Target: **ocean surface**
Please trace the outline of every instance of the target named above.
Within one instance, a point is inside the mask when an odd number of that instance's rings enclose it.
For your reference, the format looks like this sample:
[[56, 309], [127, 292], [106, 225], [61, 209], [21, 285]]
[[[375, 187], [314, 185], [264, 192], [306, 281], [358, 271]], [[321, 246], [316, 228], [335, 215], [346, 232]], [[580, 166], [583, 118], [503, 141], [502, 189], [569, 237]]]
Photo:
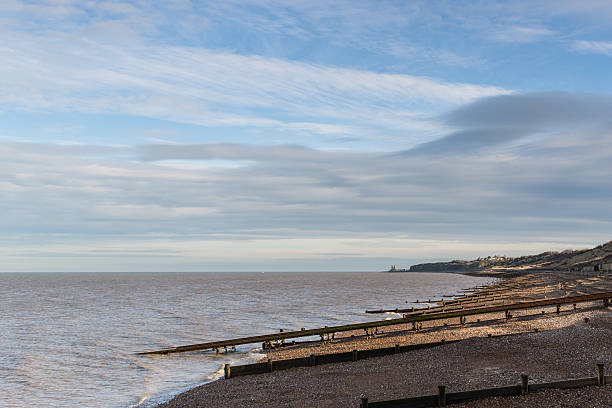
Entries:
[[462, 288], [489, 283], [492, 279], [440, 273], [81, 273], [0, 274], [0, 406], [7, 408], [28, 406], [61, 407], [150, 407], [186, 389], [221, 377], [223, 363], [245, 364], [261, 358], [260, 344], [239, 347], [236, 353], [197, 352], [162, 356], [136, 356], [136, 352], [179, 345], [276, 332], [280, 329], [312, 328], [382, 319], [384, 315], [365, 315], [366, 309], [403, 307], [408, 302], [459, 293]]

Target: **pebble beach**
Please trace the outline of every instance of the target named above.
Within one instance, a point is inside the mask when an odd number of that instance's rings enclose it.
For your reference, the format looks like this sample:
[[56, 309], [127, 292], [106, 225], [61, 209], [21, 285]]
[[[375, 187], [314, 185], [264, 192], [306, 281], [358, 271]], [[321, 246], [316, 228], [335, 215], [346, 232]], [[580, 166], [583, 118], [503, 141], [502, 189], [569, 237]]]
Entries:
[[[463, 326], [455, 320], [427, 322], [416, 332], [406, 325], [389, 326], [370, 339], [360, 333], [345, 332], [328, 341], [288, 345], [268, 351], [267, 359], [277, 360], [317, 354], [440, 341], [462, 340], [440, 346], [393, 355], [350, 362], [299, 368], [214, 381], [183, 393], [159, 407], [359, 407], [362, 394], [372, 401], [377, 401], [436, 394], [438, 385], [445, 385], [447, 392], [461, 391], [518, 384], [521, 373], [527, 373], [533, 383], [595, 376], [597, 362], [605, 363], [608, 376], [612, 371], [612, 310], [598, 302], [580, 304], [575, 308], [571, 305], [564, 306], [557, 314], [554, 307], [517, 311], [507, 320], [502, 312], [473, 316]], [[499, 397], [456, 405], [463, 407], [529, 407], [612, 407], [612, 389], [608, 386], [571, 390], [544, 390], [522, 397]], [[587, 276], [578, 278], [557, 273], [538, 276], [538, 284], [519, 286], [504, 293], [506, 303], [535, 294], [541, 298], [601, 291], [612, 291], [612, 278]]]

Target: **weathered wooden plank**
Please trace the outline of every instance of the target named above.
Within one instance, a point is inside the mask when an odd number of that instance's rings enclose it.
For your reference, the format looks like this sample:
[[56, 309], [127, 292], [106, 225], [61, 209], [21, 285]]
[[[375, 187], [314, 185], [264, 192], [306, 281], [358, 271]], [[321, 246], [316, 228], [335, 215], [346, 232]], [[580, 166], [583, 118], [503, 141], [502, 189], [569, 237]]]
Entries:
[[255, 364], [243, 365], [231, 366], [230, 370], [232, 379], [234, 377], [252, 374], [257, 374], [267, 372], [267, 363], [253, 363]]
[[431, 395], [429, 396], [424, 396], [392, 400], [385, 401], [371, 402], [368, 403], [368, 408], [419, 408], [436, 407], [438, 403], [438, 395]]
[[447, 403], [458, 403], [472, 400], [497, 396], [502, 396], [521, 395], [521, 389], [520, 385], [514, 385], [512, 386], [508, 386], [466, 391], [450, 393], [445, 394]]
[[[514, 297], [521, 297], [512, 295], [513, 296], [500, 296], [468, 299], [459, 301], [455, 300], [444, 300], [444, 309], [450, 309], [462, 307], [466, 305], [481, 303], [490, 303], [497, 302]], [[424, 313], [427, 309], [423, 308], [415, 309], [405, 309], [396, 308], [392, 309], [386, 309], [366, 310], [365, 313], [370, 314], [395, 313], [418, 314]], [[433, 299], [431, 303], [437, 303], [438, 306], [433, 307], [429, 310], [436, 310], [442, 308], [442, 301], [434, 301]], [[430, 302], [422, 302], [426, 304]]]

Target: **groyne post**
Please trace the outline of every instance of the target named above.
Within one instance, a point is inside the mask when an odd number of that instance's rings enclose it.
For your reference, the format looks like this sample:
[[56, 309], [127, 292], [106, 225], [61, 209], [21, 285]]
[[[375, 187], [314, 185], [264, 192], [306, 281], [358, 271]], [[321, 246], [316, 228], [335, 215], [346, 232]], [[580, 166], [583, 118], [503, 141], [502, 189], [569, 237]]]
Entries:
[[227, 379], [231, 378], [231, 373], [230, 364], [225, 364], [224, 367], [224, 378]]
[[368, 408], [368, 397], [362, 395], [361, 398], [361, 403], [360, 408]]
[[598, 385], [602, 386], [605, 385], [604, 365], [604, 363], [597, 363], [597, 369], [598, 381]]
[[446, 392], [445, 385], [438, 385], [438, 405], [439, 407], [443, 407], [446, 406]]
[[520, 375], [521, 381], [521, 395], [525, 395], [528, 394], [529, 390], [528, 381], [529, 377], [528, 375], [523, 373], [523, 374]]

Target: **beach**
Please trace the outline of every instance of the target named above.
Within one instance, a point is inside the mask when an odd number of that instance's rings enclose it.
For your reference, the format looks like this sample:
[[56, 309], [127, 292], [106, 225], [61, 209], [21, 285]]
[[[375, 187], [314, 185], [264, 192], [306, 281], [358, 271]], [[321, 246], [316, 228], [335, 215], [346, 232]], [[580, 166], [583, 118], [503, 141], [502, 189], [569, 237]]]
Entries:
[[[602, 301], [563, 306], [557, 314], [556, 307], [543, 307], [536, 310], [515, 310], [509, 320], [500, 312], [468, 317], [465, 324], [459, 324], [457, 319], [424, 322], [420, 330], [414, 331], [408, 324], [388, 326], [368, 338], [361, 332], [338, 333], [333, 340], [290, 345], [269, 350], [266, 356], [272, 361], [310, 355], [441, 341], [462, 340], [436, 347], [357, 361], [304, 367], [214, 381], [183, 393], [159, 407], [305, 407], [358, 407], [363, 394], [372, 402], [415, 396], [436, 394], [438, 385], [445, 385], [448, 392], [518, 384], [521, 373], [527, 373], [532, 381], [540, 382], [594, 376], [597, 362], [605, 362], [607, 375], [612, 371], [612, 309], [602, 307]], [[612, 280], [609, 275], [585, 274], [571, 274], [551, 271], [534, 274], [528, 272], [500, 275], [505, 287], [494, 292], [500, 299], [491, 302], [512, 302], [532, 298], [540, 299], [612, 290]], [[521, 397], [496, 398], [494, 406], [610, 406], [612, 402], [610, 385], [573, 390], [547, 390]], [[467, 403], [460, 406], [492, 406], [485, 400]]]

